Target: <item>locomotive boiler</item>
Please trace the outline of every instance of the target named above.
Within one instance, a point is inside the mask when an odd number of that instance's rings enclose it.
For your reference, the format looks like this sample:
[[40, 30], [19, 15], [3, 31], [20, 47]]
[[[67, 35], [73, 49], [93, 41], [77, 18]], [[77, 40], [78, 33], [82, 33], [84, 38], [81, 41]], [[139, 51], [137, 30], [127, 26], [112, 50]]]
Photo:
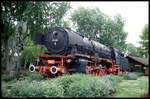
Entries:
[[[112, 47], [104, 45], [91, 39], [84, 36], [74, 31], [69, 28], [57, 27], [53, 27], [48, 33], [44, 34], [40, 33], [36, 33], [35, 38], [35, 44], [38, 45], [45, 45], [49, 52], [41, 52], [41, 54], [39, 57], [42, 62], [44, 62], [44, 65], [39, 64], [39, 66], [30, 65], [29, 70], [32, 71], [39, 71], [48, 76], [53, 76], [66, 74], [77, 73], [75, 72], [82, 73], [86, 73], [90, 75], [96, 75], [94, 76], [105, 75], [111, 73], [116, 74], [120, 74], [123, 72], [128, 70], [128, 61], [120, 51]], [[48, 55], [46, 56], [42, 55], [44, 54]]]

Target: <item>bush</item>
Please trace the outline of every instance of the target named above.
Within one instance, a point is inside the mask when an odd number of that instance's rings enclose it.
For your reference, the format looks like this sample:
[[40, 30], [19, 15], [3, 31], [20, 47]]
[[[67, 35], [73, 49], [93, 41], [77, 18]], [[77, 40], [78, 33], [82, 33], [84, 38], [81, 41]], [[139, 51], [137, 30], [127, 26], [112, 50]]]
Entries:
[[13, 79], [15, 78], [13, 77], [12, 77], [7, 74], [2, 74], [2, 81], [9, 81]]
[[28, 77], [32, 80], [35, 80], [40, 81], [41, 80], [43, 76], [40, 74], [31, 74], [26, 77]]
[[13, 87], [11, 89], [11, 93], [13, 97], [40, 97], [42, 95], [40, 91], [41, 91], [40, 86], [38, 86], [38, 83], [32, 82], [30, 82], [26, 80], [22, 81], [18, 81], [17, 83], [13, 84]]
[[[31, 74], [27, 76], [25, 76], [18, 78], [12, 77], [6, 74], [3, 74], [2, 77], [2, 81], [7, 81], [7, 82], [11, 84], [12, 83], [14, 83], [18, 81], [16, 80], [21, 80], [19, 81], [24, 80], [33, 81], [34, 80], [38, 81], [42, 80], [42, 75], [40, 74]], [[9, 81], [10, 82], [8, 82], [8, 81]]]
[[115, 92], [114, 86], [113, 88], [110, 82], [109, 84], [109, 80], [107, 80], [103, 81], [102, 77], [97, 77], [89, 76], [85, 74], [72, 74], [74, 75], [59, 77], [55, 79], [51, 79], [50, 81], [54, 83], [57, 83], [62, 86], [65, 92], [64, 91], [64, 96], [69, 97], [104, 97], [110, 95]]
[[17, 78], [15, 78], [7, 83], [10, 83], [8, 84], [16, 83], [18, 81]]
[[124, 79], [123, 78], [117, 75], [109, 74], [111, 75], [107, 75], [102, 77], [101, 78], [109, 82], [114, 86], [115, 86], [120, 82]]
[[[67, 76], [64, 76], [46, 80], [41, 80], [39, 75], [35, 74], [33, 75], [32, 75], [25, 77], [22, 78], [21, 81], [17, 81], [16, 83], [13, 83], [9, 93], [9, 96], [14, 97], [106, 97], [111, 96], [114, 92], [115, 94], [116, 90], [115, 87], [117, 83], [121, 81], [121, 77], [112, 75], [97, 77], [89, 76], [85, 74], [75, 74]], [[39, 81], [40, 80], [42, 81]]]
[[133, 72], [137, 75], [139, 76], [143, 76], [145, 75], [141, 72]]
[[89, 78], [90, 76], [83, 74], [72, 74], [74, 75], [69, 75], [68, 77], [68, 75], [60, 77], [53, 79], [50, 80], [50, 82], [58, 83], [60, 85], [65, 89], [63, 90], [67, 90], [67, 89], [71, 83], [80, 82], [81, 80]]
[[42, 95], [45, 97], [64, 97], [64, 90], [62, 86], [56, 83], [50, 83], [48, 80], [47, 82], [43, 82], [39, 85], [43, 88], [41, 88], [44, 94]]
[[42, 80], [42, 75], [40, 74], [30, 74], [30, 75], [23, 77], [19, 78], [19, 80], [26, 80], [31, 81], [35, 80], [38, 81]]
[[122, 75], [122, 78], [125, 80], [129, 80], [130, 78], [127, 74], [123, 74], [125, 75]]
[[8, 97], [8, 90], [7, 86], [2, 85], [4, 86], [1, 87], [1, 89], [2, 93], [1, 91], [2, 97]]
[[82, 80], [82, 81], [76, 83], [72, 83], [70, 84], [68, 89], [66, 91], [66, 96], [69, 97], [92, 97], [94, 92], [92, 92], [91, 85], [89, 85], [89, 84], [93, 84], [89, 82], [88, 84], [87, 82], [87, 81]]
[[125, 74], [122, 76], [124, 80], [135, 80], [139, 77], [137, 75], [133, 73], [128, 73], [130, 74]]
[[95, 77], [95, 78], [90, 79], [86, 79], [82, 80], [79, 82], [75, 82], [69, 85], [69, 87], [66, 92], [66, 96], [69, 97], [106, 97], [112, 95], [115, 91], [115, 90], [110, 83], [106, 81]]
[[24, 97], [22, 98], [31, 97], [63, 97], [63, 91], [64, 93], [63, 89], [60, 85], [52, 83], [48, 81], [39, 81], [41, 82], [34, 81], [30, 82], [27, 80], [23, 80], [25, 81], [18, 81], [17, 83], [13, 84], [13, 87], [11, 88], [11, 92], [10, 92], [12, 96], [10, 97]]

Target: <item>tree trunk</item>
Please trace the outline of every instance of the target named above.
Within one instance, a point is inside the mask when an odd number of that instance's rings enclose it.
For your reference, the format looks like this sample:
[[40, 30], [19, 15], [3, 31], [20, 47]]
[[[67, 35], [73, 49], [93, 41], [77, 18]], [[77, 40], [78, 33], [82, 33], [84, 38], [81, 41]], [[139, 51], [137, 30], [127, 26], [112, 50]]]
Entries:
[[8, 43], [8, 39], [5, 39], [4, 42], [5, 51], [5, 55], [6, 61], [5, 59], [6, 66], [6, 70], [9, 74], [10, 72], [9, 59], [9, 54], [8, 56], [9, 52]]
[[27, 67], [29, 62], [25, 57], [25, 62], [24, 67], [25, 71], [27, 68], [29, 67]]
[[15, 51], [14, 43], [13, 39], [10, 45], [11, 45], [11, 51], [12, 51], [10, 56], [9, 54], [9, 50], [10, 52], [9, 48], [8, 39], [5, 39], [4, 42], [5, 49], [5, 53], [6, 61], [5, 59], [6, 66], [6, 70], [10, 76], [13, 76], [11, 72], [12, 71], [15, 69], [15, 63], [14, 65], [15, 59], [14, 55]]
[[11, 46], [10, 46], [12, 51], [9, 62], [10, 64], [10, 76], [16, 76], [14, 75], [18, 72], [15, 70], [16, 63], [15, 65], [16, 61], [15, 59], [16, 45], [16, 40], [13, 38], [15, 37], [9, 39], [13, 39], [11, 40], [12, 42], [11, 41]]
[[14, 55], [14, 51], [12, 51], [12, 56], [11, 54], [9, 62], [10, 68], [10, 74], [9, 75], [13, 77], [13, 75], [14, 77], [16, 72], [15, 69], [15, 63], [14, 65], [15, 62], [14, 57], [15, 59]]

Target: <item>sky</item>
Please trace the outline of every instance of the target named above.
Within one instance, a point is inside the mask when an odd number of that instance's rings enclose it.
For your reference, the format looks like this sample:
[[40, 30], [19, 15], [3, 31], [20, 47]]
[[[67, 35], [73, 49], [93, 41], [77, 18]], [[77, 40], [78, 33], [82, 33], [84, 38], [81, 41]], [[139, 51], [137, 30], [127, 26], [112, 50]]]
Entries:
[[128, 32], [127, 40], [126, 38], [127, 43], [131, 43], [136, 46], [138, 46], [140, 45], [136, 42], [140, 41], [139, 35], [141, 34], [142, 30], [146, 23], [147, 24], [148, 24], [149, 16], [148, 2], [136, 2], [138, 1], [130, 2], [121, 2], [112, 1], [114, 2], [109, 1], [109, 2], [100, 1], [96, 1], [92, 2], [93, 1], [88, 1], [82, 2], [84, 1], [77, 2], [73, 2], [75, 1], [71, 2], [71, 8], [72, 6], [71, 12], [72, 12], [76, 9], [81, 6], [86, 7], [92, 8], [97, 7], [104, 13], [112, 17], [118, 14], [120, 14], [125, 21], [124, 31]]

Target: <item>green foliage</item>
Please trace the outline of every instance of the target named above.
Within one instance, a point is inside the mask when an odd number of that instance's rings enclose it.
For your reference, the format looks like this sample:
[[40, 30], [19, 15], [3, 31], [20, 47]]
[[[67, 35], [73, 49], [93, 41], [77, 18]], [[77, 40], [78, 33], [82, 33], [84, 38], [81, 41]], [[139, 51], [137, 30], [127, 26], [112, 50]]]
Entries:
[[130, 77], [126, 74], [125, 74], [122, 76], [124, 80], [130, 80]]
[[34, 74], [30, 74], [27, 76], [25, 76], [21, 77], [21, 76], [17, 79], [20, 81], [26, 80], [29, 81], [35, 81], [33, 80], [37, 81], [41, 81], [43, 77], [42, 74], [38, 73]]
[[40, 97], [41, 95], [41, 91], [40, 93], [41, 90], [39, 86], [38, 87], [37, 83], [33, 82], [30, 82], [26, 80], [22, 81], [18, 81], [17, 83], [13, 84], [13, 87], [11, 88], [11, 92], [10, 92], [13, 97], [31, 97], [36, 96], [36, 95]]
[[138, 51], [141, 57], [146, 58], [150, 57], [149, 56], [149, 46], [148, 48], [149, 42], [148, 36], [149, 34], [149, 30], [148, 25], [147, 23], [144, 27], [140, 36], [141, 41], [139, 41], [140, 47], [137, 48]]
[[144, 76], [145, 75], [141, 72], [133, 72], [140, 77], [140, 76]]
[[134, 70], [134, 64], [133, 63], [129, 63], [128, 66], [129, 72], [135, 71]]
[[[95, 93], [93, 92], [92, 91], [90, 85], [85, 81], [81, 80], [80, 82], [72, 83], [70, 85], [66, 93], [67, 95], [67, 97], [92, 97], [92, 93]], [[88, 85], [90, 86], [87, 86]]]
[[[24, 1], [25, 2], [11, 1], [3, 1], [2, 4], [2, 11], [3, 15], [2, 17], [4, 25], [7, 23], [5, 22], [9, 23], [5, 26], [7, 26], [11, 25], [10, 22], [12, 22], [14, 25], [14, 21], [18, 21], [23, 20], [27, 22], [28, 29], [32, 30], [31, 31], [31, 34], [30, 34], [33, 39], [33, 37], [35, 32], [42, 32], [46, 30], [49, 30], [47, 29], [56, 25], [60, 25], [61, 24], [61, 20], [67, 11], [68, 10], [70, 9], [70, 4], [66, 2], [42, 2], [44, 1], [39, 2], [29, 1], [30, 2]], [[8, 34], [9, 37], [10, 35], [6, 32], [4, 32], [4, 34]], [[44, 25], [45, 25], [45, 29], [44, 29]], [[9, 22], [7, 21], [9, 20], [10, 20]], [[7, 27], [6, 29], [8, 29]]]
[[13, 79], [14, 79], [14, 78], [7, 74], [2, 74], [2, 81], [9, 81]]
[[[106, 97], [111, 95], [115, 92], [115, 88], [112, 85], [108, 79], [106, 81], [104, 76], [104, 78], [96, 77], [94, 77], [83, 74], [76, 74], [68, 76], [65, 76], [47, 80], [36, 80], [40, 78], [41, 77], [35, 77], [36, 73], [34, 76], [32, 75], [25, 77], [14, 83], [11, 83], [12, 86], [9, 92], [10, 93], [6, 92], [7, 93], [7, 97]], [[6, 91], [3, 87], [3, 90]], [[112, 81], [114, 81], [113, 79]], [[29, 79], [30, 78], [32, 79]]]
[[6, 65], [4, 61], [5, 61], [4, 57], [2, 57], [1, 60], [2, 61], [1, 64], [1, 68], [2, 70], [6, 70]]
[[42, 80], [43, 77], [42, 74], [38, 73], [34, 74], [30, 74], [27, 76], [23, 76], [23, 77], [19, 75], [18, 77], [20, 78], [16, 78], [9, 76], [11, 75], [3, 74], [2, 77], [2, 81], [3, 81], [7, 82], [11, 84], [17, 82], [18, 80], [21, 81], [25, 80], [29, 81], [33, 81], [34, 80], [38, 81]]
[[[133, 76], [135, 75], [128, 75], [118, 76], [110, 74], [110, 75], [98, 77], [89, 76], [85, 74], [75, 74], [67, 76], [64, 76], [56, 78], [43, 80], [41, 79], [41, 75], [36, 74], [32, 74], [22, 78], [20, 78], [17, 82], [11, 83], [11, 87], [8, 92], [8, 88], [4, 85], [2, 85], [2, 95], [6, 97], [25, 97], [23, 98], [30, 97], [68, 97], [66, 98], [75, 97], [109, 97], [116, 93], [118, 84], [123, 81], [137, 81], [132, 79], [134, 78]], [[144, 80], [143, 79], [142, 77], [141, 79], [137, 79], [140, 81]]]
[[[102, 77], [94, 77], [83, 74], [72, 74], [74, 75], [59, 77], [55, 79], [51, 79], [50, 82], [57, 83], [63, 87], [64, 91], [64, 96], [67, 97], [105, 97], [111, 95], [115, 92], [114, 86], [112, 86], [112, 85], [108, 79], [106, 81], [104, 76], [103, 80]], [[114, 81], [116, 80], [112, 80], [112, 82]]]
[[126, 54], [127, 52], [128, 56], [134, 56], [138, 57], [139, 55], [138, 51], [136, 46], [135, 46], [131, 43], [127, 43]]
[[71, 16], [71, 20], [73, 21], [74, 26], [77, 31], [81, 33], [87, 37], [91, 37], [97, 40], [98, 42], [115, 47], [123, 51], [124, 51], [126, 47], [125, 40], [127, 36], [127, 31], [126, 33], [123, 29], [124, 25], [124, 21], [122, 17], [120, 15], [116, 15], [116, 16], [112, 18], [106, 15], [97, 8], [92, 8], [94, 9], [81, 7], [79, 8], [73, 12]]
[[138, 76], [134, 73], [128, 73], [130, 74], [125, 74], [122, 76], [124, 80], [136, 80]]
[[44, 97], [64, 97], [64, 90], [62, 86], [56, 83], [44, 82], [43, 82], [39, 85], [43, 87]]
[[40, 73], [36, 74], [31, 74], [27, 76], [33, 80], [35, 80], [40, 81], [42, 78], [42, 74], [38, 74]]
[[66, 91], [68, 97], [108, 97], [108, 96], [113, 94], [115, 91], [111, 84], [108, 82], [104, 80], [93, 78], [94, 79], [88, 79], [82, 80], [79, 82], [75, 82], [70, 84], [68, 89], [67, 92]]
[[23, 52], [22, 50], [20, 58], [21, 62], [21, 66], [24, 66], [24, 68], [28, 67], [30, 63], [36, 64], [36, 60], [37, 58], [40, 54], [40, 52], [48, 52], [45, 46], [38, 46], [34, 45], [34, 42], [30, 39], [28, 39], [27, 42], [26, 47], [25, 45]]
[[41, 81], [39, 82], [35, 81], [29, 82], [28, 80], [24, 80], [22, 81], [18, 81], [17, 83], [13, 84], [13, 86], [10, 91], [11, 98], [12, 97], [63, 97], [63, 92], [64, 92], [61, 86], [56, 84], [57, 83], [53, 83], [46, 81]]
[[109, 75], [108, 75], [102, 78], [105, 79], [107, 81], [108, 81], [113, 85], [111, 86], [116, 86], [117, 84], [123, 80], [123, 78], [122, 77], [111, 74]]
[[11, 84], [15, 83], [19, 80], [16, 78], [15, 78], [11, 80], [7, 83]]
[[8, 89], [6, 85], [3, 85], [1, 88], [1, 93], [2, 97], [8, 97]]
[[87, 79], [89, 77], [87, 75], [83, 74], [73, 74], [75, 75], [67, 76], [59, 77], [55, 79], [51, 79], [50, 82], [57, 83], [61, 85], [65, 91], [66, 91], [70, 84], [72, 83], [79, 82], [83, 79]]

